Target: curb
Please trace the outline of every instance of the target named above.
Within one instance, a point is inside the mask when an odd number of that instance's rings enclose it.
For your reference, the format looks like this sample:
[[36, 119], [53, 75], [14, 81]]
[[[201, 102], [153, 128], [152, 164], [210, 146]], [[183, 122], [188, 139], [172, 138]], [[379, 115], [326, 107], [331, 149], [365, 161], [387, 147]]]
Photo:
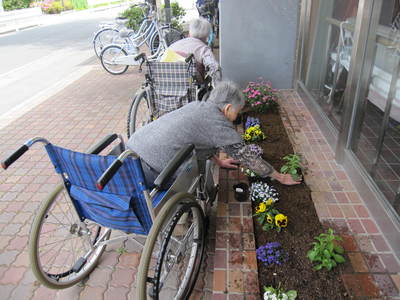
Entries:
[[20, 27], [18, 26], [17, 26], [13, 28], [9, 28], [5, 30], [0, 30], [0, 35], [6, 34], [23, 30], [39, 26], [42, 24], [38, 23], [36, 24], [24, 25]]

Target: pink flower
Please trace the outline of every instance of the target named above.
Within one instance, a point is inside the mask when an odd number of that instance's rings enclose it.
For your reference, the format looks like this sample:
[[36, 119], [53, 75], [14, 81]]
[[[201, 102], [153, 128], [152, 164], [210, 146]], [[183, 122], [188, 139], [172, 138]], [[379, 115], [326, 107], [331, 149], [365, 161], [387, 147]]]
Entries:
[[246, 88], [246, 89], [242, 91], [245, 93], [246, 93], [250, 91], [250, 88]]

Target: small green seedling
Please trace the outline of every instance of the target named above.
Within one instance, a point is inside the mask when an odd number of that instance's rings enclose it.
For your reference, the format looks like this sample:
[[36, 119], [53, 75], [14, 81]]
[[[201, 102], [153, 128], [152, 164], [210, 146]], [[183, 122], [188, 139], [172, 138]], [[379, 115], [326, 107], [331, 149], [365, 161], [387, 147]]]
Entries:
[[296, 154], [290, 154], [288, 155], [283, 157], [282, 159], [288, 162], [282, 166], [280, 170], [280, 172], [285, 174], [289, 174], [292, 176], [293, 180], [297, 180], [296, 181], [301, 179], [301, 175], [299, 173], [300, 170], [302, 170], [301, 162], [301, 158], [300, 155]]
[[126, 251], [125, 247], [122, 246], [117, 249], [116, 250], [117, 253], [121, 255], [127, 252], [127, 249]]
[[316, 270], [320, 270], [323, 268], [330, 270], [334, 267], [339, 263], [345, 262], [345, 258], [341, 255], [344, 253], [344, 249], [334, 241], [341, 241], [342, 239], [341, 237], [334, 235], [334, 231], [329, 227], [328, 233], [323, 233], [314, 238], [319, 242], [313, 242], [314, 248], [308, 251], [307, 256], [312, 262], [318, 262], [319, 264], [313, 267]]

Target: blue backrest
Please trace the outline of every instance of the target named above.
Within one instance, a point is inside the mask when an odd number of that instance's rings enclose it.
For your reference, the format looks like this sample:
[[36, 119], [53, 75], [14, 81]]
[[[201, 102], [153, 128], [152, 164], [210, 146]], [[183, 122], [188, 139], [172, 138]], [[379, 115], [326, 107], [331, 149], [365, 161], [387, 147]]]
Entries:
[[[100, 177], [116, 158], [113, 156], [103, 156], [76, 152], [49, 144], [46, 147], [47, 152], [55, 168], [57, 173], [63, 174], [70, 184], [84, 190], [88, 193], [93, 192], [93, 198], [99, 191], [96, 186], [96, 181]], [[139, 159], [129, 157], [124, 160], [123, 165], [103, 189], [102, 193], [110, 194], [110, 199], [118, 198], [117, 196], [121, 196], [121, 200], [129, 197], [131, 206], [146, 232], [150, 229], [152, 223], [143, 192], [146, 188], [142, 167]]]

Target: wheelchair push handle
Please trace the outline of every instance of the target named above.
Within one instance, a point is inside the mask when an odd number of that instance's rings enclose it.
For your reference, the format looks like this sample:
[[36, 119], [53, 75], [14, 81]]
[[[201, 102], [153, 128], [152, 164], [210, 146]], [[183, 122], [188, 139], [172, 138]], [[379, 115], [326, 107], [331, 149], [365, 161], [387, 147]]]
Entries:
[[1, 167], [4, 169], [6, 169], [17, 160], [27, 151], [29, 150], [29, 148], [28, 146], [24, 144], [17, 150], [13, 153], [6, 159], [1, 162]]
[[186, 59], [185, 57], [185, 62], [188, 63], [194, 58], [194, 54], [190, 54]]
[[96, 185], [99, 190], [103, 190], [104, 188], [111, 179], [116, 173], [122, 165], [124, 163], [121, 161], [122, 160], [116, 159], [101, 176], [97, 181]]

